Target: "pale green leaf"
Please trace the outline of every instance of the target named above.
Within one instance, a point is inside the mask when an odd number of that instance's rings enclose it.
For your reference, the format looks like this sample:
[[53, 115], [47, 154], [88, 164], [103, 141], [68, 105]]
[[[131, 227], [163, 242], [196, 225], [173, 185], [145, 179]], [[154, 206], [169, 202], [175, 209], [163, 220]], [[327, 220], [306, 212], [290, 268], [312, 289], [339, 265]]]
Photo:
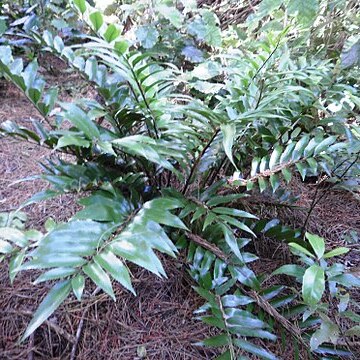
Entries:
[[72, 135], [66, 135], [59, 138], [59, 139], [55, 149], [57, 149], [68, 146], [75, 146], [88, 148], [90, 145], [91, 144], [89, 140], [84, 139], [78, 136]]
[[287, 7], [288, 12], [292, 15], [296, 15], [299, 22], [305, 26], [311, 26], [317, 15], [319, 7], [319, 0], [290, 0]]
[[21, 341], [25, 340], [28, 337], [51, 315], [68, 296], [71, 290], [71, 284], [70, 280], [57, 282], [42, 301], [36, 311], [25, 332], [21, 339]]
[[0, 240], [0, 254], [8, 254], [12, 252], [13, 251], [13, 247], [6, 241], [2, 240]]
[[232, 208], [222, 207], [215, 207], [217, 208], [213, 208], [212, 211], [218, 214], [233, 216], [238, 217], [254, 219], [258, 219], [257, 216], [254, 215], [242, 210]]
[[25, 249], [24, 249], [11, 257], [9, 264], [9, 273], [10, 281], [12, 284], [16, 276], [20, 269], [20, 267], [25, 257]]
[[124, 54], [128, 48], [129, 46], [129, 44], [125, 40], [123, 41], [119, 41], [115, 42], [114, 47], [115, 50], [120, 54]]
[[9, 227], [3, 227], [1, 228], [0, 229], [0, 239], [2, 239], [7, 240], [20, 247], [25, 247], [28, 243], [28, 241], [26, 237], [23, 232], [17, 229]]
[[311, 257], [314, 257], [314, 255], [309, 251], [307, 249], [296, 243], [289, 243], [289, 245], [290, 247], [299, 251]]
[[38, 277], [34, 282], [34, 284], [38, 284], [45, 281], [61, 279], [71, 275], [75, 273], [77, 269], [71, 268], [66, 268], [58, 267], [53, 269], [49, 270]]
[[83, 267], [83, 269], [84, 273], [90, 277], [93, 282], [108, 294], [114, 301], [116, 300], [114, 292], [112, 287], [110, 278], [100, 265], [96, 263], [90, 263]]
[[182, 14], [176, 7], [164, 5], [160, 5], [155, 9], [165, 18], [170, 21], [170, 23], [178, 29], [182, 27], [183, 21], [183, 16]]
[[360, 325], [356, 325], [346, 331], [345, 334], [347, 336], [355, 336], [359, 337], [360, 335]]
[[338, 247], [324, 254], [323, 258], [329, 258], [345, 254], [350, 251], [350, 249], [345, 247]]
[[85, 286], [85, 279], [83, 275], [79, 274], [71, 280], [71, 283], [72, 289], [76, 297], [80, 302], [82, 297], [82, 296]]
[[273, 170], [278, 163], [279, 160], [283, 149], [282, 146], [278, 145], [276, 145], [270, 157], [269, 164], [269, 169], [272, 170]]
[[315, 147], [314, 151], [314, 155], [320, 154], [320, 153], [324, 151], [331, 145], [336, 141], [336, 136], [332, 136], [328, 137], [323, 140]]
[[237, 169], [236, 165], [234, 161], [232, 153], [232, 149], [236, 133], [236, 128], [235, 124], [223, 124], [225, 125], [221, 125], [221, 129], [223, 136], [223, 146], [226, 154], [229, 159], [236, 169]]
[[141, 26], [137, 28], [136, 32], [136, 36], [141, 45], [146, 49], [150, 49], [151, 48], [156, 44], [158, 40], [159, 34], [155, 26], [149, 25], [145, 25], [147, 26]]
[[305, 235], [306, 237], [309, 241], [314, 251], [318, 258], [319, 260], [324, 255], [325, 249], [325, 243], [323, 238], [319, 236], [306, 232]]
[[82, 14], [84, 14], [86, 10], [86, 1], [84, 0], [74, 0], [74, 3], [81, 13]]
[[310, 340], [310, 346], [312, 351], [316, 350], [322, 343], [327, 342], [331, 342], [335, 344], [339, 336], [339, 329], [337, 325], [329, 320], [323, 320], [319, 329], [315, 331]]
[[108, 271], [110, 275], [126, 288], [132, 292], [136, 296], [135, 291], [132, 286], [130, 276], [128, 271], [126, 267], [120, 259], [115, 256], [112, 252], [105, 248], [102, 252], [95, 256], [94, 260], [107, 271]]
[[95, 11], [89, 15], [89, 18], [95, 30], [98, 31], [101, 27], [102, 26], [104, 21], [103, 18], [102, 14], [98, 11]]
[[261, 347], [252, 343], [248, 341], [236, 338], [233, 341], [235, 345], [244, 350], [263, 359], [270, 360], [276, 360], [278, 359], [275, 355]]
[[120, 29], [116, 27], [117, 26], [113, 24], [109, 24], [104, 34], [104, 37], [106, 41], [110, 43], [111, 42], [117, 39], [120, 34]]

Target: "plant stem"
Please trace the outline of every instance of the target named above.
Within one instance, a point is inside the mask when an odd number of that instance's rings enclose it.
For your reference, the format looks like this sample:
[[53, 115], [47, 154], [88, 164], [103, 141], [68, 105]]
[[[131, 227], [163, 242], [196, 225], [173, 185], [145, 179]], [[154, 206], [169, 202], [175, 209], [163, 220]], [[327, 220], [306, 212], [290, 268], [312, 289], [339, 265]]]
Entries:
[[190, 172], [189, 177], [188, 177], [182, 192], [185, 195], [187, 191], [190, 184], [192, 178], [198, 166], [201, 159], [207, 150], [211, 145], [214, 140], [220, 131], [220, 129], [217, 129], [214, 133], [213, 135], [206, 145], [200, 153], [193, 165]]

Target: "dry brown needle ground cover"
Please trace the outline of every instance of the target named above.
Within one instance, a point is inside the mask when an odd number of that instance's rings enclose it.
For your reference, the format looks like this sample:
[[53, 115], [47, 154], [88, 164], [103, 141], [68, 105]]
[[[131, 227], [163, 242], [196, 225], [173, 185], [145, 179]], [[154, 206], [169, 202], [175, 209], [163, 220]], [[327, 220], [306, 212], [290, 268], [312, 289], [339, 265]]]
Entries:
[[[132, 268], [135, 288], [138, 296], [134, 296], [119, 286], [115, 288], [117, 299], [116, 304], [105, 294], [100, 293], [85, 300], [81, 304], [70, 298], [27, 342], [20, 344], [16, 343], [30, 319], [31, 314], [49, 289], [43, 286], [34, 286], [30, 283], [36, 278], [36, 272], [19, 273], [12, 287], [9, 282], [6, 264], [0, 264], [0, 359], [141, 359], [213, 359], [216, 354], [213, 350], [198, 347], [193, 343], [212, 334], [213, 330], [195, 319], [194, 311], [204, 303], [191, 288], [191, 280], [187, 273], [184, 255], [176, 260], [162, 257], [169, 278], [160, 279], [143, 270]], [[39, 162], [52, 155], [50, 150], [11, 138], [0, 138], [0, 212], [13, 210], [31, 195], [43, 189], [47, 185], [40, 181], [30, 181], [11, 185], [15, 181], [40, 172]], [[344, 244], [344, 235], [352, 230], [360, 232], [360, 202], [352, 194], [339, 191], [329, 191], [313, 212], [308, 225], [309, 230], [326, 237], [329, 248]], [[69, 195], [26, 208], [30, 226], [41, 229], [45, 220], [51, 216], [57, 221], [68, 219], [78, 209], [74, 197]], [[13, 120], [20, 124], [38, 116], [36, 111], [15, 87], [1, 82], [0, 121]], [[60, 63], [55, 65], [57, 73], [45, 73], [49, 82], [59, 87], [62, 99], [78, 97], [94, 97], [94, 91], [83, 86], [75, 74], [66, 74]], [[257, 239], [255, 246], [262, 258], [253, 265], [258, 272], [264, 271], [269, 272], [287, 261], [289, 255], [286, 249], [269, 239]], [[294, 226], [301, 226], [306, 219], [306, 210], [280, 210], [276, 207], [263, 206], [264, 200], [253, 197], [248, 204], [252, 211], [264, 217], [279, 217], [285, 222]], [[299, 206], [309, 208], [315, 192], [315, 185], [302, 183], [295, 179], [292, 185], [295, 194], [300, 195]], [[358, 243], [348, 245], [354, 250], [345, 259], [347, 266], [355, 270], [360, 266]], [[284, 344], [275, 344], [271, 350], [290, 360], [292, 355], [291, 341]], [[78, 344], [75, 336], [81, 330]]]

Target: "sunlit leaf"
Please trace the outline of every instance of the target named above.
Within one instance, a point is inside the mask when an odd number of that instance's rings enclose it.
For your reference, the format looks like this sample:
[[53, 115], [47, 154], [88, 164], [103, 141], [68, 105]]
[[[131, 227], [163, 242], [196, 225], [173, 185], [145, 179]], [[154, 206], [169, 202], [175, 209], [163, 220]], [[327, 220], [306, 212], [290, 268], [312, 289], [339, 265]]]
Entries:
[[102, 14], [98, 11], [95, 11], [89, 15], [89, 18], [95, 30], [98, 31], [101, 27], [103, 24], [103, 18]]
[[86, 1], [84, 0], [74, 0], [74, 3], [81, 13], [84, 14], [86, 10]]
[[303, 277], [302, 294], [305, 302], [310, 305], [316, 305], [320, 301], [325, 290], [325, 279], [324, 270], [318, 266], [319, 265], [314, 264], [306, 270]]
[[305, 236], [309, 241], [314, 251], [318, 258], [319, 260], [324, 255], [325, 249], [325, 243], [323, 238], [319, 236], [306, 232]]

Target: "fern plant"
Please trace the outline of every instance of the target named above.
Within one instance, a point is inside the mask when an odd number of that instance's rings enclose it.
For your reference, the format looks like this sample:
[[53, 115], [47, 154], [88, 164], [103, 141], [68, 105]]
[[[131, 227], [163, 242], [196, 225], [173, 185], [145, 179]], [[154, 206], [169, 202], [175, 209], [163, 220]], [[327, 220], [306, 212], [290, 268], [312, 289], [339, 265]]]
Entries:
[[[235, 359], [245, 353], [268, 359], [278, 358], [262, 344], [266, 341], [276, 341], [279, 327], [293, 338], [296, 343], [318, 355], [327, 354], [351, 355], [340, 329], [332, 321], [321, 300], [325, 291], [325, 279], [332, 296], [342, 299], [338, 285], [349, 287], [359, 286], [359, 280], [340, 266], [328, 264], [325, 259], [348, 251], [342, 248], [325, 253], [325, 244], [321, 238], [260, 219], [247, 208], [242, 200], [253, 192], [272, 191], [274, 198], [297, 171], [301, 177], [324, 175], [331, 181], [340, 183], [355, 165], [359, 155], [360, 134], [357, 122], [342, 120], [356, 115], [360, 101], [357, 88], [342, 82], [335, 65], [326, 60], [309, 60], [305, 55], [297, 59], [298, 49], [287, 47], [294, 34], [291, 25], [253, 40], [249, 34], [247, 51], [226, 47], [191, 71], [182, 71], [173, 64], [164, 62], [154, 53], [137, 50], [122, 36], [120, 26], [106, 23], [102, 14], [83, 0], [74, 0], [71, 4], [88, 28], [79, 44], [67, 45], [62, 38], [47, 31], [32, 31], [31, 36], [43, 49], [62, 59], [96, 89], [102, 100], [83, 99], [69, 103], [58, 101], [56, 89], [48, 88], [39, 74], [36, 59], [24, 67], [22, 59], [14, 58], [10, 46], [0, 47], [0, 70], [22, 91], [43, 117], [44, 121], [33, 121], [33, 128], [26, 128], [6, 120], [1, 126], [3, 135], [18, 137], [76, 157], [76, 162], [50, 159], [42, 164], [44, 172], [31, 178], [41, 178], [50, 184], [52, 188], [33, 195], [22, 207], [69, 192], [87, 193], [78, 201], [82, 208], [66, 223], [47, 222], [45, 233], [15, 229], [10, 221], [0, 225], [1, 252], [10, 262], [10, 276], [12, 280], [19, 271], [35, 269], [42, 271], [35, 283], [51, 281], [54, 286], [40, 304], [22, 338], [23, 341], [40, 326], [66, 298], [73, 295], [81, 302], [87, 278], [115, 300], [113, 281], [135, 294], [127, 264], [131, 262], [160, 276], [166, 276], [157, 251], [175, 257], [179, 249], [186, 249], [190, 275], [198, 285], [194, 288], [207, 302], [196, 312], [200, 320], [219, 329], [219, 335], [202, 341], [199, 345], [221, 347], [220, 359]], [[263, 274], [255, 274], [250, 265], [258, 257], [244, 249], [260, 233], [287, 242], [305, 265], [288, 264], [275, 271], [272, 276], [285, 273], [302, 281], [302, 292], [284, 284], [268, 286]], [[340, 312], [356, 318], [342, 301]], [[340, 103], [342, 108], [334, 112], [329, 104]], [[345, 331], [354, 334], [359, 329], [355, 326]], [[340, 341], [345, 347], [328, 345]], [[62, 109], [55, 112], [55, 103]]]

